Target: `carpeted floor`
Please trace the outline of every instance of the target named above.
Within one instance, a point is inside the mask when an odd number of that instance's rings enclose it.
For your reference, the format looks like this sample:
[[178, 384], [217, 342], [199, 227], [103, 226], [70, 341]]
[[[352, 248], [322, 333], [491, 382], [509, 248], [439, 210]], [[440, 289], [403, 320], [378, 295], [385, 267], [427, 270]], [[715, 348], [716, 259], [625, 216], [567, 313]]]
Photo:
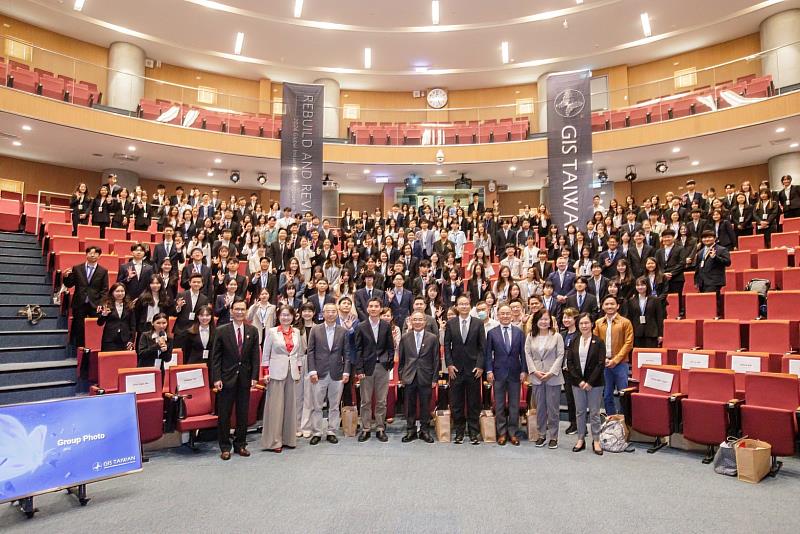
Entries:
[[666, 448], [651, 456], [638, 444], [636, 453], [596, 456], [588, 450], [577, 454], [570, 452], [576, 437], [562, 434], [559, 450], [538, 449], [526, 441], [519, 447], [492, 445], [401, 443], [402, 423], [393, 424], [386, 445], [373, 438], [361, 445], [354, 438], [340, 439], [338, 446], [323, 442], [313, 447], [303, 439], [296, 450], [275, 454], [257, 450], [257, 435], [249, 435], [253, 456], [222, 462], [214, 445], [206, 442], [198, 455], [184, 449], [155, 452], [141, 473], [88, 486], [91, 502], [84, 508], [63, 492], [36, 498], [39, 513], [30, 521], [8, 504], [0, 506], [0, 529], [4, 532], [175, 532], [391, 532], [562, 532], [723, 533], [798, 532], [797, 507], [800, 490], [800, 458], [786, 459], [779, 475], [755, 486], [713, 473], [711, 466], [701, 464], [701, 455]]

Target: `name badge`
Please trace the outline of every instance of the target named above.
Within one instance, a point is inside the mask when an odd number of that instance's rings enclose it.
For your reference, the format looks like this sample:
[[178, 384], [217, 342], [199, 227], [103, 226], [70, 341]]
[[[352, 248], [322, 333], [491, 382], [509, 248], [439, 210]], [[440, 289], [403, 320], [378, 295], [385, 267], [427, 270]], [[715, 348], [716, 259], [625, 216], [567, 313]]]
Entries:
[[639, 318], [639, 324], [646, 324], [646, 317], [642, 315], [640, 315]]
[[456, 297], [455, 295], [451, 295], [451, 302], [455, 302], [456, 301]]
[[207, 350], [203, 350], [202, 355], [202, 359], [207, 360], [209, 356], [209, 350], [205, 349]]
[[745, 217], [741, 216], [739, 218], [739, 223], [743, 223], [744, 222], [744, 218]]
[[80, 210], [84, 209], [84, 205], [85, 204], [81, 203], [78, 205], [78, 209]]
[[705, 260], [702, 260], [700, 263], [700, 268], [702, 269], [704, 266]]
[[103, 210], [103, 206], [99, 206], [98, 208], [98, 212], [102, 212]]
[[788, 206], [790, 205], [790, 200], [787, 198], [786, 202], [785, 200], [785, 205]]
[[[762, 220], [767, 220], [768, 216], [767, 212], [766, 214], [765, 212], [762, 216]], [[787, 203], [788, 205], [788, 202]]]
[[195, 314], [194, 312], [190, 312], [188, 318], [189, 320], [193, 321], [195, 318]]

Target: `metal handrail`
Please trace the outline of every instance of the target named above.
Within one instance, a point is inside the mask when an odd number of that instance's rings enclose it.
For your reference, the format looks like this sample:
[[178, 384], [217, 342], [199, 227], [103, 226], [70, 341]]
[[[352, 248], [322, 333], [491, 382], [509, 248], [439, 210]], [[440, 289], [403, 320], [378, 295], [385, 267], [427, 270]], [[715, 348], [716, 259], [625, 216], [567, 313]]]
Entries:
[[[51, 196], [70, 198], [72, 197], [72, 194], [67, 194], [59, 192], [48, 191], [44, 190], [39, 190], [37, 194], [36, 224], [36, 230], [35, 234], [38, 238], [40, 231], [40, 211], [42, 208], [42, 195], [45, 194]], [[60, 207], [58, 206], [54, 207], [50, 206], [50, 209], [57, 211], [61, 210], [64, 211], [70, 211], [70, 207]], [[23, 206], [24, 204], [24, 197], [23, 199]]]

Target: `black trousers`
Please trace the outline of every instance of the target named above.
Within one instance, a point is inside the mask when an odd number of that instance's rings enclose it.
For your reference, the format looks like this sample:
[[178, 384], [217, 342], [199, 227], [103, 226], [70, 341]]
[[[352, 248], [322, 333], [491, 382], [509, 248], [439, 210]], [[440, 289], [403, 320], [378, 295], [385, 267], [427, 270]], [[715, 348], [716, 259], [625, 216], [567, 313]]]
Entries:
[[678, 298], [679, 307], [678, 314], [681, 316], [685, 315], [685, 303], [683, 297], [683, 290], [685, 279], [679, 281], [669, 280], [668, 285], [668, 293], [678, 293]]
[[236, 427], [233, 442], [234, 449], [238, 450], [246, 445], [247, 418], [249, 409], [250, 389], [250, 373], [239, 372], [235, 384], [225, 385], [217, 395], [218, 421], [218, 438], [221, 451], [231, 451], [230, 426], [230, 417], [234, 404], [236, 409]]
[[[568, 414], [568, 418], [571, 425], [576, 425], [577, 423], [575, 400], [572, 388], [572, 378], [565, 368], [562, 372], [564, 379], [564, 390], [567, 402]], [[530, 406], [531, 399], [529, 396], [528, 403]], [[529, 395], [534, 394], [530, 390]]]
[[100, 238], [103, 239], [105, 238], [105, 230], [109, 225], [109, 223], [105, 222], [96, 222], [98, 223], [92, 222], [93, 226], [98, 226], [100, 229]]
[[634, 347], [639, 348], [658, 348], [658, 341], [657, 337], [652, 337], [636, 336], [634, 339]]
[[416, 378], [413, 382], [405, 385], [405, 402], [406, 422], [407, 430], [416, 430], [416, 419], [417, 407], [419, 403], [419, 410], [420, 430], [428, 430], [430, 419], [430, 408], [432, 393], [432, 386], [431, 382], [423, 383]]
[[470, 436], [479, 434], [480, 397], [481, 379], [477, 379], [471, 370], [464, 369], [458, 371], [455, 380], [450, 381], [450, 407], [454, 422], [454, 428], [456, 435], [464, 434], [466, 428]]
[[76, 347], [82, 347], [85, 343], [85, 330], [84, 319], [88, 317], [97, 317], [96, 308], [89, 303], [85, 303], [72, 310], [73, 317], [70, 335], [70, 343]]
[[719, 317], [723, 317], [724, 313], [723, 304], [723, 296], [721, 293], [721, 287], [710, 287], [704, 287], [700, 289], [700, 293], [707, 293], [716, 292], [716, 315]]

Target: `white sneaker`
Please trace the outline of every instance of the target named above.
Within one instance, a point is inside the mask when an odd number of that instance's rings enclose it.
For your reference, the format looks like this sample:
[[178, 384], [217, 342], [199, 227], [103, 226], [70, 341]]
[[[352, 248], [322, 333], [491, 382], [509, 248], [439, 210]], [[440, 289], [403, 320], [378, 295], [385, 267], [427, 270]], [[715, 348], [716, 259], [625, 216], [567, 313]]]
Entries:
[[299, 431], [297, 432], [296, 433], [296, 437], [300, 438], [301, 437], [303, 436], [303, 433]]
[[312, 434], [311, 431], [303, 431], [302, 433], [302, 437], [307, 439], [311, 437]]

